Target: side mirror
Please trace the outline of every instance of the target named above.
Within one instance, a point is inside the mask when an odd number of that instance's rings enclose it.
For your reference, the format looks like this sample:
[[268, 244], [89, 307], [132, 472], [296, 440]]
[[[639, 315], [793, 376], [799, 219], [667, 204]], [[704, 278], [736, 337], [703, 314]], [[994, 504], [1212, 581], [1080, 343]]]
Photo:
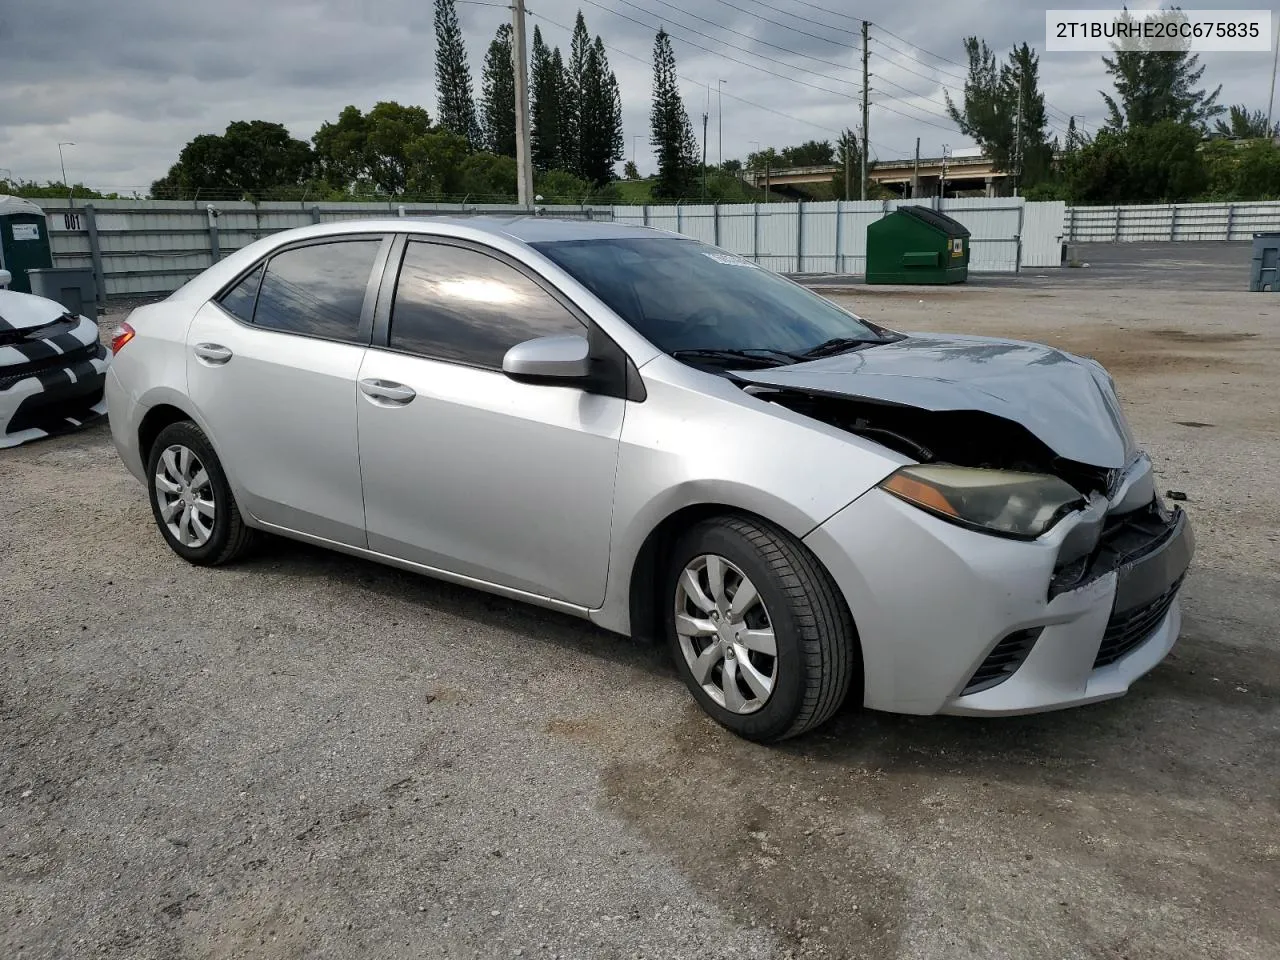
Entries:
[[6, 270], [0, 270], [0, 288], [7, 288], [12, 281], [12, 276], [10, 272]]
[[591, 366], [590, 347], [586, 337], [575, 335], [562, 335], [538, 338], [520, 343], [510, 348], [503, 357], [503, 373], [514, 380], [533, 383], [569, 383], [583, 380], [589, 376]]

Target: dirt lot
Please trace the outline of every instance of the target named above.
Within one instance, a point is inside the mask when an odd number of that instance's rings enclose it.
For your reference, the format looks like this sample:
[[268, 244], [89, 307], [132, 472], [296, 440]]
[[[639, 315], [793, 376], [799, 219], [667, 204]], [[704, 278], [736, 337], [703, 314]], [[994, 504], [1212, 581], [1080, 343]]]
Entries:
[[523, 957], [1236, 958], [1280, 957], [1280, 563], [1280, 478], [1280, 310], [1274, 297], [1106, 283], [1067, 271], [1010, 285], [922, 291], [866, 290], [853, 299], [860, 313], [901, 329], [966, 331], [1044, 340], [1099, 358], [1114, 372], [1136, 429], [1157, 461], [1162, 487], [1186, 491], [1200, 551], [1185, 593], [1184, 637], [1169, 660], [1120, 701], [1060, 714], [999, 721], [894, 717], [850, 709], [817, 735], [772, 750], [734, 740], [697, 712], [662, 653], [571, 620], [311, 548], [279, 543], [243, 565], [211, 571], [187, 567], [162, 545], [139, 487], [117, 462], [105, 428], [0, 453], [0, 624], [0, 955], [7, 957]]

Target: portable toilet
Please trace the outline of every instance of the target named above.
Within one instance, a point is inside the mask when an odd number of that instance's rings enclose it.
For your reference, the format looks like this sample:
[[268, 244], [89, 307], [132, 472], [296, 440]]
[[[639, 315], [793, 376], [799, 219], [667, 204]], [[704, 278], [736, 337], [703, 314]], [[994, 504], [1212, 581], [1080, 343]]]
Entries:
[[924, 206], [905, 204], [867, 227], [866, 282], [870, 284], [945, 284], [963, 282], [968, 278], [970, 231], [953, 218]]
[[0, 195], [0, 268], [8, 271], [13, 276], [8, 289], [25, 293], [32, 292], [27, 270], [42, 268], [51, 268], [53, 264], [48, 228], [44, 211], [30, 200], [8, 195]]

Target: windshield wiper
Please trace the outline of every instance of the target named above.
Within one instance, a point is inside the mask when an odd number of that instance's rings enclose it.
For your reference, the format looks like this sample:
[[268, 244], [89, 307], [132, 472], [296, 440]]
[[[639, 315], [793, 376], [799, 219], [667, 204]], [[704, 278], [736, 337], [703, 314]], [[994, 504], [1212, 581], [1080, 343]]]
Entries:
[[797, 355], [787, 353], [783, 351], [765, 348], [724, 349], [707, 348], [691, 348], [671, 351], [670, 356], [679, 359], [700, 359], [734, 361], [748, 361], [770, 365], [785, 365], [797, 362], [801, 358]]
[[886, 342], [881, 338], [866, 337], [862, 338], [836, 337], [823, 342], [799, 354], [802, 359], [814, 359], [845, 352], [859, 347]]

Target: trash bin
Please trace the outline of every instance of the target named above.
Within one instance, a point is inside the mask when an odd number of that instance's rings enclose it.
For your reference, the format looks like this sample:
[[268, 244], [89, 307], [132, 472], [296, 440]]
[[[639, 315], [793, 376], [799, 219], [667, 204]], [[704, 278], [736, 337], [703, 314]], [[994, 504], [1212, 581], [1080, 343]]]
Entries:
[[9, 289], [30, 294], [28, 271], [33, 268], [50, 268], [53, 264], [47, 222], [43, 210], [31, 201], [8, 195], [0, 195], [0, 268], [11, 272], [12, 278]]
[[27, 271], [31, 293], [60, 303], [71, 313], [97, 320], [97, 307], [96, 286], [92, 269], [88, 267], [50, 268], [31, 269]]
[[1250, 291], [1257, 292], [1280, 292], [1280, 233], [1254, 233], [1251, 270]]
[[952, 218], [929, 208], [917, 205], [902, 206], [867, 227], [866, 282], [870, 284], [945, 284], [963, 282], [968, 278], [970, 231]]

